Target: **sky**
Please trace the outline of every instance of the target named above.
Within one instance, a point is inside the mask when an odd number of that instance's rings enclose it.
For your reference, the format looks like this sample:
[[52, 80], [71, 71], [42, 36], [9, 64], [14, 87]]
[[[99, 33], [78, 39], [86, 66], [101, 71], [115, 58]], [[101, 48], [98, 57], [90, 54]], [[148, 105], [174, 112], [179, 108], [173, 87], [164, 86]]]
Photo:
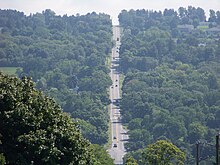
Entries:
[[148, 9], [153, 10], [162, 11], [166, 8], [171, 10], [171, 8], [176, 10], [180, 7], [186, 7], [190, 6], [199, 7], [203, 8], [205, 10], [207, 17], [209, 14], [209, 9], [212, 9], [216, 11], [220, 9], [220, 0], [107, 0], [50, 0], [0, 0], [0, 9], [13, 9], [24, 12], [27, 16], [31, 13], [41, 12], [46, 9], [50, 9], [54, 11], [58, 15], [65, 15], [63, 14], [71, 15], [75, 15], [78, 13], [82, 15], [93, 12], [94, 11], [98, 13], [105, 13], [111, 15], [112, 21], [113, 19], [113, 24], [118, 24], [118, 20], [117, 17], [121, 10], [126, 9], [126, 10], [135, 9]]

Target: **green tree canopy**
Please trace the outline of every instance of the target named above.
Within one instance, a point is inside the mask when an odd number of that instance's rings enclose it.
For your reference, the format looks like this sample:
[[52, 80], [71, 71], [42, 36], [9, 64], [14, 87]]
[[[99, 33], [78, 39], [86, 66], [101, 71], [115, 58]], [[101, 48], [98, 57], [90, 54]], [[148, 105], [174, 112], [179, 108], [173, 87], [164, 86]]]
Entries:
[[138, 165], [137, 161], [131, 156], [129, 157], [128, 158], [125, 163], [125, 165]]
[[34, 88], [34, 84], [31, 79], [25, 77], [20, 80], [15, 77], [10, 77], [0, 73], [0, 134], [2, 135], [1, 140], [0, 153], [4, 154], [8, 164], [68, 164], [72, 163], [76, 165], [79, 164], [94, 164], [94, 159], [90, 150], [90, 143], [83, 138], [77, 126], [67, 114], [63, 113], [59, 105], [55, 103], [55, 101]]
[[101, 146], [96, 144], [94, 144], [93, 143], [92, 148], [95, 158], [98, 162], [96, 165], [114, 165], [114, 164], [113, 160], [104, 148], [104, 147]]
[[185, 153], [183, 152], [177, 147], [171, 143], [167, 141], [163, 140], [160, 140], [153, 144], [151, 144], [143, 151], [142, 156], [143, 162], [146, 162], [150, 165], [158, 164], [161, 165], [175, 165], [173, 164], [183, 165], [185, 160]]

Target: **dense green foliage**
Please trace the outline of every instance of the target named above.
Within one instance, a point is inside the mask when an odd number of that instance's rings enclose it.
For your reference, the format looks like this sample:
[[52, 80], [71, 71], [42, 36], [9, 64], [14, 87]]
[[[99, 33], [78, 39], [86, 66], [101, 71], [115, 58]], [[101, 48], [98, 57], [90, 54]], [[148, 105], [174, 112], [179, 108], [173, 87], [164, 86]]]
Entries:
[[[129, 131], [129, 142], [126, 146], [132, 156], [137, 160], [140, 158], [141, 151], [140, 150], [159, 139], [168, 139], [177, 146], [182, 148], [187, 155], [187, 159], [188, 163], [192, 163], [195, 152], [195, 142], [200, 139], [205, 139], [209, 144], [214, 144], [215, 135], [219, 129], [220, 117], [220, 76], [219, 72], [220, 68], [219, 64], [220, 60], [220, 42], [217, 31], [210, 32], [214, 25], [217, 30], [220, 17], [220, 11], [215, 12], [210, 10], [210, 15], [209, 22], [201, 22], [205, 20], [204, 11], [200, 8], [189, 7], [188, 9], [181, 8], [177, 11], [170, 9], [165, 9], [163, 13], [159, 11], [138, 10], [122, 11], [119, 16], [120, 23], [123, 29], [122, 44], [120, 48], [120, 60], [121, 69], [125, 76], [122, 89], [121, 111], [122, 115], [122, 121], [127, 123]], [[214, 156], [214, 147], [207, 145], [202, 146], [201, 157]], [[194, 25], [193, 29], [188, 29], [184, 31], [180, 28], [182, 24]], [[207, 29], [200, 29], [201, 24], [208, 24]], [[214, 12], [214, 16], [213, 20], [211, 16]], [[197, 20], [199, 24], [192, 24], [196, 22]]]
[[142, 154], [142, 163], [152, 165], [156, 164], [165, 165], [183, 165], [185, 160], [185, 155], [181, 150], [171, 143], [164, 140], [160, 140], [153, 144], [151, 144], [145, 149], [144, 150]]
[[125, 164], [126, 165], [138, 165], [137, 161], [132, 157], [131, 156], [127, 158]]
[[36, 83], [36, 87], [55, 99], [60, 104], [64, 111], [70, 113], [72, 117], [80, 119], [80, 122], [83, 135], [93, 143], [102, 144], [106, 143], [107, 139], [108, 121], [108, 114], [106, 108], [109, 102], [108, 95], [106, 89], [112, 83], [110, 77], [108, 76], [109, 70], [105, 63], [108, 56], [111, 50], [112, 44], [111, 40], [112, 34], [112, 26], [110, 16], [105, 14], [88, 13], [87, 15], [67, 16], [58, 16], [52, 11], [48, 9], [40, 13], [32, 14], [27, 17], [24, 13], [12, 10], [0, 10], [0, 67], [4, 66], [11, 67], [21, 67], [17, 72], [20, 77], [25, 76], [31, 76]]
[[[185, 24], [192, 25], [195, 27], [199, 26], [200, 21], [201, 22], [205, 22], [207, 20], [205, 15], [205, 11], [201, 8], [200, 7], [196, 8], [191, 6], [188, 6], [188, 8], [180, 7], [177, 12], [173, 9], [166, 9], [162, 12], [163, 11], [157, 11], [141, 9], [142, 10], [134, 10], [132, 9], [128, 11], [126, 10], [122, 10], [118, 17], [121, 26], [126, 28], [127, 29], [129, 28], [130, 32], [135, 35], [139, 33], [140, 30], [145, 30], [152, 27], [157, 27], [164, 30], [168, 30], [173, 34], [177, 33], [178, 28], [177, 30], [178, 25], [183, 25]], [[218, 11], [210, 10], [208, 20], [211, 24], [208, 26], [212, 27], [220, 24], [220, 11]]]
[[89, 142], [83, 138], [76, 123], [74, 123], [70, 117], [62, 111], [59, 105], [55, 103], [55, 101], [34, 88], [34, 83], [29, 79], [25, 77], [20, 80], [18, 78], [6, 76], [0, 73], [0, 130], [1, 138], [0, 153], [3, 153], [6, 158], [6, 163], [9, 164], [71, 164], [69, 163], [78, 164], [95, 164], [95, 160], [91, 150]]
[[[0, 139], [2, 143], [0, 150], [0, 161], [4, 162], [4, 155], [7, 163], [33, 164], [67, 164], [71, 162], [78, 164], [112, 164], [112, 161], [102, 147], [95, 145], [91, 147], [87, 141], [83, 139], [78, 129], [80, 129], [84, 137], [97, 144], [103, 144], [107, 142], [108, 119], [109, 119], [106, 107], [109, 103], [107, 89], [112, 83], [108, 75], [109, 71], [106, 61], [111, 50], [112, 25], [109, 15], [92, 13], [80, 16], [58, 16], [52, 11], [48, 9], [40, 13], [32, 14], [28, 16], [21, 12], [10, 10], [0, 10], [0, 67], [20, 67], [17, 71], [18, 76], [31, 76], [36, 83], [36, 87], [55, 99], [68, 114], [79, 124], [79, 128], [68, 116], [63, 114], [59, 106], [52, 100], [33, 88], [33, 82], [26, 78], [21, 81], [1, 75], [2, 88], [0, 88], [1, 98]], [[120, 67], [125, 77], [122, 89], [122, 99], [120, 103], [123, 122], [127, 123], [129, 131], [129, 142], [125, 145], [129, 152], [126, 164], [136, 164], [136, 162], [129, 154], [139, 161], [143, 152], [146, 157], [150, 155], [146, 146], [153, 143], [159, 139], [167, 139], [186, 152], [188, 164], [192, 164], [195, 153], [194, 143], [200, 139], [205, 139], [208, 143], [213, 144], [216, 132], [219, 128], [220, 118], [220, 65], [220, 44], [219, 35], [220, 15], [219, 11], [210, 10], [210, 18], [206, 19], [203, 9], [190, 6], [186, 8], [180, 7], [178, 11], [167, 9], [163, 11], [135, 10], [128, 11], [124, 10], [119, 14], [119, 21], [123, 29], [122, 44], [120, 48]], [[211, 145], [203, 145], [200, 157], [213, 156], [215, 151]], [[155, 147], [160, 146], [156, 143]], [[63, 147], [67, 144], [68, 148]]]
[[0, 157], [0, 165], [4, 165], [5, 163], [5, 158], [3, 154], [1, 152]]
[[95, 144], [93, 144], [92, 147], [95, 158], [98, 162], [97, 165], [114, 165], [113, 159], [111, 158], [110, 157], [110, 156], [107, 152], [102, 146]]

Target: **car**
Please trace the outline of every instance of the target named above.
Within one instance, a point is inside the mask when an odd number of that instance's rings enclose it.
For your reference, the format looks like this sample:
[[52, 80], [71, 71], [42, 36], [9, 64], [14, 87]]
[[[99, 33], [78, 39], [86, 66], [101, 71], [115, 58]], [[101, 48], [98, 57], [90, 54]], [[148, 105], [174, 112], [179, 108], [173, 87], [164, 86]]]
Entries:
[[113, 86], [110, 87], [113, 88]]
[[118, 81], [116, 78], [116, 83]]
[[116, 139], [115, 135], [113, 138], [114, 139]]
[[115, 85], [116, 88], [118, 85]]
[[116, 106], [120, 106], [120, 104], [118, 100], [116, 100], [115, 103]]
[[117, 144], [114, 144], [113, 147], [117, 147]]

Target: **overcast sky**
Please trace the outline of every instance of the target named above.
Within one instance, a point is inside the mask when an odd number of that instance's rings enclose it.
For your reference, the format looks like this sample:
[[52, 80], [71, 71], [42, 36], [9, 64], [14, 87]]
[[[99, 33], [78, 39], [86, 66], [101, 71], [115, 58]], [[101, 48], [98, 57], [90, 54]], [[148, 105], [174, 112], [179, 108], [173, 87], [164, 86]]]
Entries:
[[78, 13], [81, 15], [94, 11], [98, 13], [105, 13], [111, 15], [113, 20], [113, 24], [117, 24], [117, 17], [121, 10], [125, 9], [129, 10], [130, 9], [145, 9], [162, 10], [162, 11], [166, 8], [171, 9], [169, 8], [177, 9], [181, 6], [182, 7], [186, 7], [190, 5], [196, 7], [200, 7], [204, 9], [207, 15], [210, 8], [216, 10], [214, 11], [220, 10], [220, 0], [107, 0], [51, 0], [0, 0], [0, 9], [15, 9], [19, 11], [23, 11], [24, 13], [28, 15], [31, 13], [41, 12], [46, 9], [50, 9], [54, 11], [58, 15], [68, 14], [69, 15], [74, 15]]

